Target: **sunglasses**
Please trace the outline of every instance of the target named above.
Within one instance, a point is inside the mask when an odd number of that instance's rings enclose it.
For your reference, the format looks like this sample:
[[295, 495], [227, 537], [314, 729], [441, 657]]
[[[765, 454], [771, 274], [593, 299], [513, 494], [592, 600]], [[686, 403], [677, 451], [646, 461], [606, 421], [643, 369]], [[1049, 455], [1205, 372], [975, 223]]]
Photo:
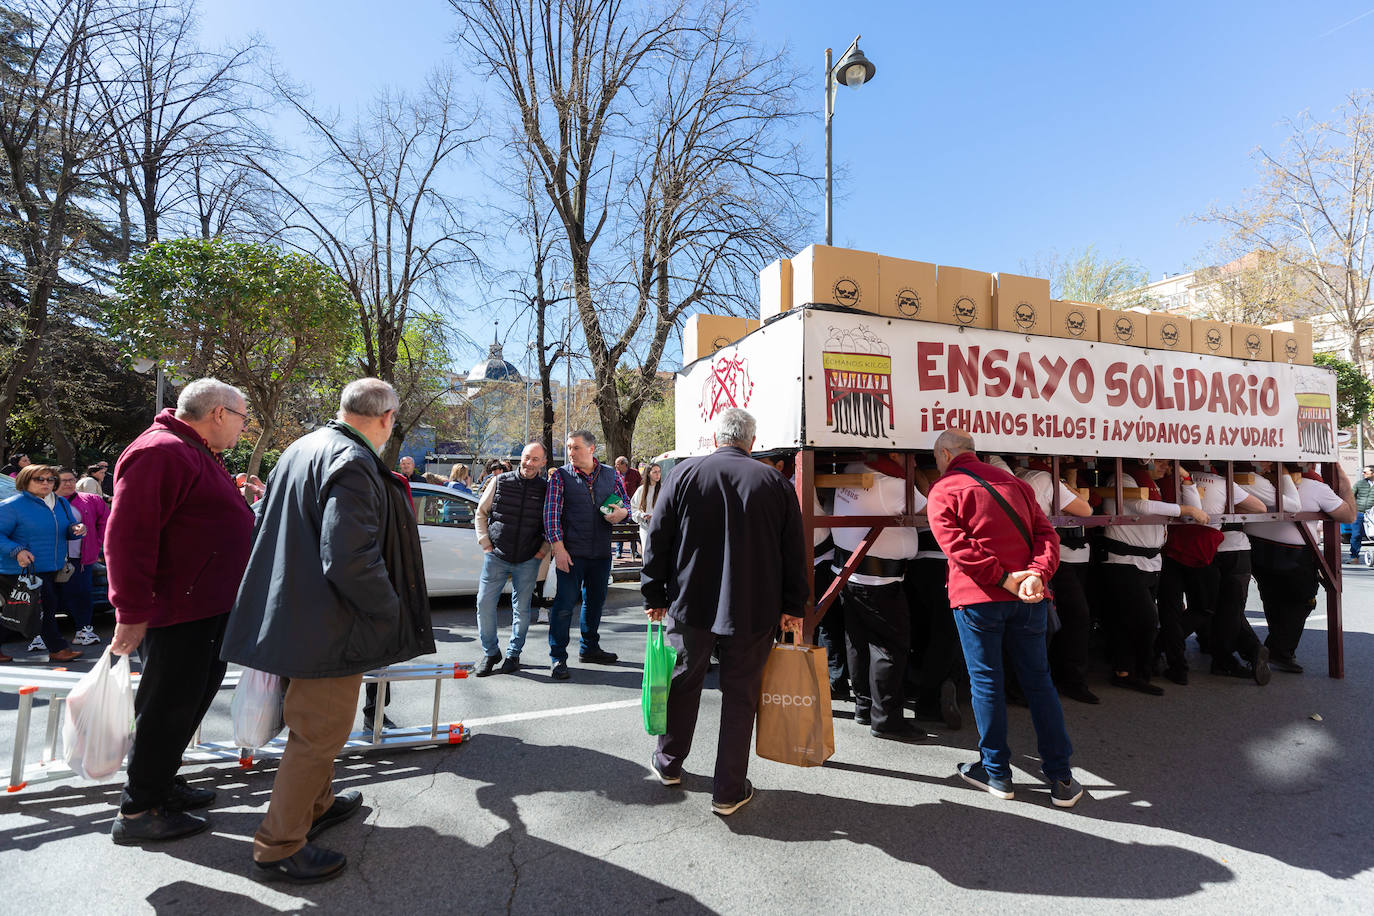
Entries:
[[39, 483], [57, 483], [58, 478], [47, 476], [35, 476], [32, 480]]

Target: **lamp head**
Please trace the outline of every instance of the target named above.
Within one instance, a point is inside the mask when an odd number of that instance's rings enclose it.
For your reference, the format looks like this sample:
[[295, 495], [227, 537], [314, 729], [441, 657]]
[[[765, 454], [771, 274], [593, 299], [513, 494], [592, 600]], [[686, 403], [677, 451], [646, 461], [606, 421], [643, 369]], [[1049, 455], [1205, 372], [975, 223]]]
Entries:
[[863, 84], [871, 80], [877, 71], [875, 65], [865, 57], [856, 44], [854, 48], [835, 68], [837, 82], [856, 90]]

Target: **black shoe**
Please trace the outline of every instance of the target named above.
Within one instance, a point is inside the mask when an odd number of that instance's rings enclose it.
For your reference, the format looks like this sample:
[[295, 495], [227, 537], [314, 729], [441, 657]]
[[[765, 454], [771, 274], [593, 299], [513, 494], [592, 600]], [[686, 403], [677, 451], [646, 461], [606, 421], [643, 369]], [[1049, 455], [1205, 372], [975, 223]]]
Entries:
[[134, 818], [116, 816], [111, 832], [113, 842], [118, 845], [135, 845], [147, 842], [160, 842], [173, 840], [195, 835], [209, 828], [208, 818], [183, 812], [161, 811], [151, 809]]
[[940, 687], [940, 708], [942, 720], [948, 729], [959, 730], [962, 726], [962, 716], [958, 704], [955, 684], [951, 681], [945, 681]]
[[618, 661], [618, 654], [609, 652], [598, 649], [590, 652], [579, 654], [579, 660], [584, 663], [605, 664], [609, 665], [614, 664]]
[[907, 725], [906, 727], [892, 730], [871, 728], [870, 735], [879, 739], [895, 741], [905, 743], [916, 743], [926, 740], [926, 732]]
[[1210, 669], [1210, 673], [1215, 676], [1250, 679], [1253, 675], [1253, 670], [1250, 666], [1240, 662], [1232, 657], [1222, 657], [1213, 659]]
[[551, 678], [557, 680], [568, 680], [570, 676], [566, 662], [560, 661], [556, 661], [553, 665], [551, 671]]
[[341, 874], [347, 862], [344, 854], [329, 850], [308, 843], [297, 852], [287, 858], [267, 863], [254, 861], [252, 876], [257, 881], [287, 881], [293, 883], [303, 884], [327, 881]]
[[[374, 732], [375, 719], [372, 717], [365, 716], [363, 720], [363, 731], [370, 733]], [[383, 723], [383, 731], [396, 729], [398, 726], [389, 717], [384, 714]]]
[[497, 665], [501, 660], [501, 655], [486, 655], [478, 664], [473, 675], [477, 677], [485, 677], [494, 673]]
[[359, 790], [350, 790], [335, 796], [334, 800], [329, 809], [313, 822], [307, 834], [307, 840], [313, 840], [323, 831], [352, 817], [360, 808], [362, 804], [362, 796]]
[[506, 674], [517, 672], [520, 668], [519, 654], [515, 655], [510, 655], [506, 657], [499, 669], [499, 673]]
[[1112, 685], [1137, 691], [1152, 696], [1161, 696], [1165, 693], [1163, 689], [1136, 675], [1121, 675], [1113, 674], [1111, 680]]
[[1260, 686], [1265, 686], [1271, 680], [1270, 655], [1268, 648], [1261, 645], [1257, 649], [1252, 668], [1254, 680]]
[[853, 698], [850, 689], [847, 684], [841, 683], [831, 683], [830, 689], [830, 693], [832, 701], [849, 701]]
[[1302, 674], [1305, 670], [1292, 656], [1280, 656], [1271, 654], [1271, 656], [1268, 660], [1267, 667], [1282, 672], [1296, 674]]
[[865, 710], [861, 711], [856, 709], [854, 716], [854, 721], [860, 725], [870, 725], [871, 721], [871, 715], [869, 711]]
[[217, 794], [211, 789], [193, 787], [189, 785], [185, 778], [178, 775], [175, 779], [173, 787], [163, 804], [163, 810], [170, 812], [181, 812], [199, 809], [207, 807], [213, 803]]
[[1188, 670], [1186, 666], [1169, 666], [1164, 673], [1164, 676], [1172, 682], [1181, 686], [1186, 686], [1188, 683]]
[[1101, 702], [1100, 698], [1084, 684], [1074, 684], [1072, 685], [1062, 686], [1058, 688], [1060, 695], [1079, 702], [1095, 706]]

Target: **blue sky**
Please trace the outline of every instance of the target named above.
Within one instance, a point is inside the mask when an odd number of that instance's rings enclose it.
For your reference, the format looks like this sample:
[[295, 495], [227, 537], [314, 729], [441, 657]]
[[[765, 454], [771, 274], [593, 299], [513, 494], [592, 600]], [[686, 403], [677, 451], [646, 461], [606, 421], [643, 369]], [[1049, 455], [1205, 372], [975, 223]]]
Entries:
[[[1257, 178], [1251, 154], [1257, 144], [1276, 149], [1288, 132], [1280, 122], [1308, 108], [1325, 115], [1349, 92], [1372, 85], [1368, 67], [1374, 30], [1374, 0], [1316, 2], [974, 3], [960, 5], [881, 1], [757, 0], [755, 36], [790, 47], [796, 61], [814, 74], [815, 120], [805, 138], [822, 164], [821, 84], [825, 46], [840, 54], [857, 32], [864, 52], [878, 66], [876, 79], [856, 92], [841, 89], [835, 115], [835, 158], [846, 179], [836, 192], [835, 244], [983, 270], [1015, 272], [1053, 251], [1067, 252], [1095, 243], [1101, 252], [1141, 262], [1153, 279], [1198, 265], [1219, 230], [1192, 221], [1212, 204], [1237, 202]], [[431, 66], [452, 55], [453, 13], [441, 0], [402, 0], [387, 7], [357, 0], [203, 0], [202, 38], [209, 44], [257, 31], [297, 81], [313, 86], [320, 100], [349, 110], [384, 85], [414, 86]], [[815, 239], [822, 240], [821, 197], [816, 195]]]

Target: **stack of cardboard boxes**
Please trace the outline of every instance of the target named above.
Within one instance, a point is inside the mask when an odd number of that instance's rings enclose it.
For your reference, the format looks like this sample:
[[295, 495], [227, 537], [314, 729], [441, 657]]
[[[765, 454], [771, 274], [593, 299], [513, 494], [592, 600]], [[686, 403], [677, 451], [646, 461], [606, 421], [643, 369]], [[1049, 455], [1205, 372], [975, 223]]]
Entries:
[[[1292, 321], [1265, 327], [1211, 321], [1140, 309], [1119, 310], [1098, 304], [1052, 300], [1048, 280], [1004, 273], [996, 274], [814, 244], [792, 258], [776, 260], [760, 272], [761, 322], [766, 322], [794, 308], [817, 304], [837, 305], [890, 318], [927, 321], [960, 326], [1255, 360], [1312, 364], [1312, 329], [1308, 322]], [[690, 318], [684, 332], [684, 364], [709, 355], [760, 326], [760, 320], [701, 315]]]

